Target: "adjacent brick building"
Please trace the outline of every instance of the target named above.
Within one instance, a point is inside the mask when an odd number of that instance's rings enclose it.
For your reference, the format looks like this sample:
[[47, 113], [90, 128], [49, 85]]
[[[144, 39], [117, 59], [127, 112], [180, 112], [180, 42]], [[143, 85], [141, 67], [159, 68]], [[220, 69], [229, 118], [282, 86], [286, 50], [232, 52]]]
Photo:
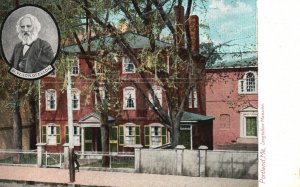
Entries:
[[206, 71], [206, 78], [207, 82], [206, 87], [206, 113], [211, 116], [215, 117], [213, 128], [214, 146], [215, 148], [224, 149], [257, 149], [257, 136], [258, 114], [258, 77], [257, 54], [256, 52], [247, 52], [243, 53], [225, 54], [221, 60], [207, 66]]

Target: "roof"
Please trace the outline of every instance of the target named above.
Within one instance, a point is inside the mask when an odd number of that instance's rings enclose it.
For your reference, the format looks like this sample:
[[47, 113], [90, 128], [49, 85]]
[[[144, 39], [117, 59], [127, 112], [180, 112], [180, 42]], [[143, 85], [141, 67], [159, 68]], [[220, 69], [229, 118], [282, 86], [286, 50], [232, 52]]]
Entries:
[[198, 114], [197, 114], [189, 112], [184, 112], [182, 118], [181, 117], [181, 122], [187, 122], [202, 121], [213, 120], [215, 119], [214, 117]]
[[257, 53], [256, 51], [254, 52], [244, 52], [228, 53], [220, 54], [221, 59], [219, 59], [212, 63], [206, 65], [206, 68], [209, 69], [213, 69], [230, 68], [234, 68], [253, 67], [257, 67], [258, 65], [258, 60]]
[[[123, 36], [127, 43], [129, 43], [130, 47], [135, 49], [146, 48], [150, 47], [150, 43], [148, 38], [144, 36], [135, 33], [127, 32], [126, 32], [121, 34]], [[110, 36], [106, 36], [105, 38], [91, 40], [91, 52], [98, 51], [100, 46], [102, 45], [109, 46], [109, 45], [113, 46], [114, 44], [115, 38], [114, 38]], [[76, 44], [72, 44], [74, 45], [70, 45], [63, 48], [62, 51], [66, 53], [79, 53], [81, 52], [79, 46]], [[156, 46], [164, 48], [170, 46], [170, 44], [157, 40], [156, 41]], [[82, 45], [85, 51], [87, 50], [88, 44], [86, 41], [82, 43]]]

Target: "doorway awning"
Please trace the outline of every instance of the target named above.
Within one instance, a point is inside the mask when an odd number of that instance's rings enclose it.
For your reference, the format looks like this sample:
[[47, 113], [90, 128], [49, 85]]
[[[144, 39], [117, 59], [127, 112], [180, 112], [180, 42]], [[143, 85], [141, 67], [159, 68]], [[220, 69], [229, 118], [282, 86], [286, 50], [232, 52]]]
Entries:
[[[101, 123], [100, 116], [98, 114], [94, 113], [90, 113], [79, 120], [79, 125], [80, 123], [81, 127], [101, 127], [102, 124]], [[113, 125], [115, 122], [116, 121], [114, 117], [108, 116], [108, 121], [109, 125]]]
[[215, 118], [211, 116], [208, 116], [194, 113], [188, 112], [184, 112], [180, 122], [183, 123], [194, 123], [204, 121], [214, 120]]

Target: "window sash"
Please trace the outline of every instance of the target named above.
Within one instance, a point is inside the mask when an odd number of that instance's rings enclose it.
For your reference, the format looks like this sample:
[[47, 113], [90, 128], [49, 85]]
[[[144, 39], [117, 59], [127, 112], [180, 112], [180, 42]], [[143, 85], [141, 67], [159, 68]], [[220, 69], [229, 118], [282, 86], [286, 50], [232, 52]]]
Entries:
[[56, 91], [54, 90], [47, 90], [46, 93], [46, 110], [55, 110], [56, 108]]
[[42, 141], [49, 144], [50, 145], [56, 145], [61, 143], [60, 136], [60, 126], [56, 125], [46, 125], [48, 126], [43, 126], [42, 131]]
[[245, 135], [248, 136], [257, 136], [257, 117], [246, 117], [246, 122], [245, 127], [246, 125], [245, 129], [246, 131]]
[[74, 91], [76, 90], [72, 91], [72, 109], [75, 110], [79, 110], [80, 106], [80, 94], [78, 90]]
[[[125, 130], [124, 140], [124, 144], [127, 146], [140, 144], [140, 127], [137, 125], [133, 126], [124, 126]], [[120, 130], [121, 132], [121, 127]]]
[[135, 67], [133, 63], [128, 57], [123, 57], [123, 73], [134, 73], [135, 71]]
[[134, 89], [128, 88], [126, 89], [125, 87], [124, 92], [124, 108], [127, 109], [135, 109], [136, 104], [135, 91]]
[[[81, 128], [78, 126], [73, 126], [73, 140], [74, 146], [80, 146], [81, 144]], [[69, 127], [67, 126], [65, 126], [65, 143], [69, 143]]]
[[73, 59], [72, 62], [71, 70], [71, 74], [72, 76], [77, 75], [79, 75], [79, 60], [77, 59]]
[[257, 79], [255, 73], [251, 72], [247, 72], [249, 73], [246, 73], [243, 79], [238, 80], [238, 90], [239, 94], [253, 94], [257, 93]]

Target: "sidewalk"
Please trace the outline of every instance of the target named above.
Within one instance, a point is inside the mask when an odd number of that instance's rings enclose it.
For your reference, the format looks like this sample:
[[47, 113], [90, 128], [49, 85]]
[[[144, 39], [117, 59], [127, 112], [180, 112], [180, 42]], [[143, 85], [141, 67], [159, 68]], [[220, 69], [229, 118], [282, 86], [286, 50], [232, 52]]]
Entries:
[[76, 179], [74, 183], [75, 184], [69, 183], [69, 175], [68, 170], [63, 169], [47, 168], [24, 167], [12, 166], [0, 166], [0, 187], [2, 182], [6, 183], [7, 181], [11, 182], [24, 181], [30, 181], [29, 184], [41, 183], [49, 184], [54, 186], [58, 185], [59, 186], [107, 186], [130, 187], [197, 187], [201, 186], [206, 187], [254, 187], [258, 186], [258, 180], [237, 179], [217, 178], [189, 177], [182, 176], [162, 175], [150, 174], [128, 173], [114, 172], [92, 171], [83, 170], [79, 172], [76, 172]]

